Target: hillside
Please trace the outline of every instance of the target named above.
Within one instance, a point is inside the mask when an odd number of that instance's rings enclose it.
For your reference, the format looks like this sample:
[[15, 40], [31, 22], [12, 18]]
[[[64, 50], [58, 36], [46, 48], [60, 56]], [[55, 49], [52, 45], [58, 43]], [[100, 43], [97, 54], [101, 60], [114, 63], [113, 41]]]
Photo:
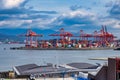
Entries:
[[[28, 29], [14, 28], [7, 28], [3, 29], [0, 29], [0, 41], [6, 41], [4, 40], [8, 41], [6, 40], [13, 41], [22, 41], [26, 38], [25, 37], [21, 37], [18, 35], [25, 34], [26, 34], [27, 30]], [[35, 28], [37, 29], [32, 29], [32, 31], [36, 32], [38, 34], [43, 34], [43, 35], [42, 39], [49, 39], [52, 37], [47, 35], [51, 34], [56, 32], [52, 30], [50, 30], [46, 29], [48, 30], [42, 30]]]

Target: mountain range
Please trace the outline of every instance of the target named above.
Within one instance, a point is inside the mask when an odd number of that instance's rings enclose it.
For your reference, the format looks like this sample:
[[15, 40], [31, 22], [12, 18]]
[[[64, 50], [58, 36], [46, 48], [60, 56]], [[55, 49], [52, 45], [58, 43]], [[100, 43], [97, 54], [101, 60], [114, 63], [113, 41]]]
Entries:
[[[22, 35], [26, 34], [26, 33], [28, 29], [16, 28], [2, 28], [4, 29], [0, 29], [0, 41], [6, 41], [4, 40], [15, 41], [20, 41], [25, 39], [25, 37], [21, 37], [18, 35]], [[52, 37], [47, 35], [52, 34], [56, 32], [56, 31], [48, 29], [44, 30], [39, 29], [37, 28], [33, 28], [35, 29], [30, 29], [33, 31], [37, 33], [37, 34], [41, 34], [45, 35], [41, 38], [44, 39], [49, 39]]]

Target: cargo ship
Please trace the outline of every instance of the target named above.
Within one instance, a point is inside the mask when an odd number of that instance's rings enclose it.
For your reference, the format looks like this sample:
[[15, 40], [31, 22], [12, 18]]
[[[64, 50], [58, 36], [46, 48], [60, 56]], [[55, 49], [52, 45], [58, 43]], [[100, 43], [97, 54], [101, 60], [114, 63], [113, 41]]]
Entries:
[[115, 36], [111, 33], [108, 32], [106, 26], [102, 26], [102, 29], [98, 31], [94, 31], [93, 34], [88, 34], [86, 33], [82, 30], [80, 30], [80, 35], [74, 35], [70, 32], [67, 32], [63, 29], [65, 28], [61, 28], [58, 32], [48, 35], [51, 36], [56, 37], [60, 37], [56, 39], [44, 40], [38, 40], [37, 36], [38, 37], [42, 37], [43, 36], [42, 34], [38, 34], [32, 31], [31, 29], [27, 30], [27, 32], [28, 33], [24, 34], [18, 36], [25, 36], [26, 38], [25, 43], [25, 47], [13, 47], [9, 49], [29, 50], [98, 50], [109, 49], [113, 49], [119, 46], [116, 40], [115, 41], [116, 36]]

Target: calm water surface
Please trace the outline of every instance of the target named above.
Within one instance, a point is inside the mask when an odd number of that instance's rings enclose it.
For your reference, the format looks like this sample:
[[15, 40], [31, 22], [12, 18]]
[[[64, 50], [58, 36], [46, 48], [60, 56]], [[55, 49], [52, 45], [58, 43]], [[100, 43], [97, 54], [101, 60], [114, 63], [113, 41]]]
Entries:
[[[87, 62], [95, 64], [96, 63], [104, 63], [105, 61], [89, 60], [89, 58], [103, 58], [116, 56], [120, 56], [120, 51], [108, 50], [81, 50], [77, 51], [73, 50], [74, 51], [68, 50], [65, 51], [61, 50], [11, 50], [8, 48], [15, 46], [23, 46], [25, 45], [9, 44], [0, 44], [0, 71], [3, 71], [12, 70], [12, 67], [15, 66], [26, 64], [33, 63], [35, 63], [39, 65], [42, 65], [46, 63], [61, 64], [69, 63], [74, 62]], [[7, 49], [4, 49], [5, 48]]]

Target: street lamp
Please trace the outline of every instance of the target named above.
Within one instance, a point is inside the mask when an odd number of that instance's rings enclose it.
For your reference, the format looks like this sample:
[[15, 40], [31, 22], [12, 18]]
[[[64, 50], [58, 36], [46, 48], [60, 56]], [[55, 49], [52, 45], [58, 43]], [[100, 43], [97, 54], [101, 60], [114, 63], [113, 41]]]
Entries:
[[[45, 66], [44, 68], [44, 80], [45, 80], [45, 72], [46, 74]], [[44, 64], [44, 66], [46, 62], [44, 61], [43, 60]]]
[[63, 80], [64, 80], [65, 75], [65, 71], [64, 71], [60, 74], [62, 74]]

